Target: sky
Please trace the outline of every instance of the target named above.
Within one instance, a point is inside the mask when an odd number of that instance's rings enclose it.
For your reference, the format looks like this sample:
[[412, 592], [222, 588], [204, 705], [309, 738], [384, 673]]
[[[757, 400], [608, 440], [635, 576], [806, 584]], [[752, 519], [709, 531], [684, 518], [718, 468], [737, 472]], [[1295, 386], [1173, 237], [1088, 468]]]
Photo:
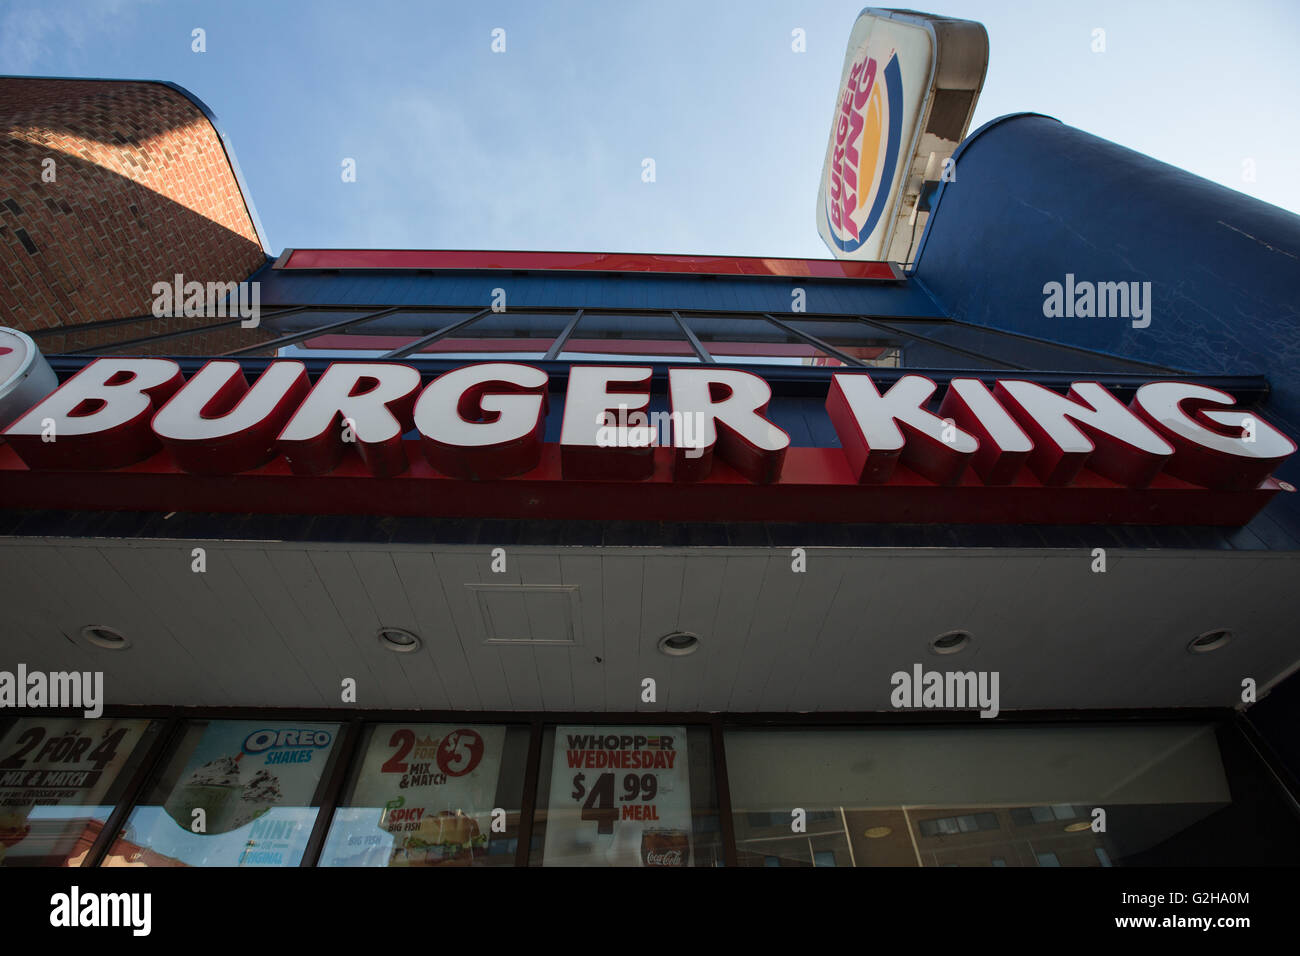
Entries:
[[[762, 0], [475, 2], [371, 0], [0, 0], [0, 74], [171, 80], [206, 102], [233, 148], [272, 255], [287, 247], [566, 250], [829, 258], [814, 226], [816, 196], [847, 39], [863, 0]], [[1251, 0], [1227, 6], [1205, 2], [932, 0], [920, 10], [983, 22], [990, 37], [990, 63], [971, 129], [1008, 112], [1037, 111], [1294, 212], [1300, 212], [1300, 72], [1293, 67], [1300, 34], [1300, 2]], [[192, 50], [195, 28], [205, 30], [205, 52]], [[492, 52], [496, 29], [504, 30], [505, 52]], [[642, 181], [646, 158], [654, 159], [654, 182]], [[793, 50], [795, 29], [804, 30], [806, 50]], [[355, 182], [344, 182], [343, 163], [355, 162]], [[1105, 51], [1093, 52], [1097, 28], [1105, 31]]]

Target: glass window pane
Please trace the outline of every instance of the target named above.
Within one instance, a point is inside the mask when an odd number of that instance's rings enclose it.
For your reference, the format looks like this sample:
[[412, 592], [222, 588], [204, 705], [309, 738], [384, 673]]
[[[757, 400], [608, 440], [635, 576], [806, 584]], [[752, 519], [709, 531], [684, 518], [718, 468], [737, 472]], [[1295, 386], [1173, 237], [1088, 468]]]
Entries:
[[903, 340], [899, 337], [886, 332], [853, 318], [824, 318], [810, 319], [782, 315], [781, 319], [797, 329], [813, 336], [871, 367], [900, 367], [903, 363]]
[[[625, 725], [580, 726], [566, 725], [546, 729], [542, 748], [531, 864], [549, 866], [723, 866], [723, 850], [717, 823], [718, 809], [709, 729], [704, 727]], [[804, 841], [805, 864], [810, 859]]]
[[[572, 313], [535, 313], [508, 311], [501, 313], [490, 313], [423, 348], [420, 353], [433, 355], [496, 358], [507, 361], [535, 360], [542, 358], [558, 336], [572, 319]], [[504, 356], [498, 353], [511, 353]]]
[[320, 787], [336, 761], [339, 723], [258, 721], [195, 721], [187, 723], [182, 737], [148, 798], [133, 810], [102, 864], [106, 866], [298, 866], [318, 813]]
[[[493, 725], [419, 724], [387, 723], [369, 727], [358, 751], [359, 756], [333, 820], [318, 864], [322, 866], [513, 866], [529, 736], [528, 727]], [[505, 809], [504, 832], [492, 832], [492, 815], [495, 808]]]
[[80, 866], [162, 725], [145, 719], [19, 718], [0, 735], [0, 866]]
[[559, 356], [561, 360], [579, 362], [609, 361], [614, 362], [654, 361], [677, 364], [688, 364], [699, 361], [692, 347], [671, 315], [662, 313], [628, 314], [585, 312]]
[[[276, 353], [282, 358], [376, 358], [389, 351], [403, 347], [422, 337], [472, 317], [477, 310], [412, 310], [385, 315], [333, 332], [327, 331], [282, 348]], [[278, 335], [304, 331], [346, 318], [348, 313], [305, 313], [287, 317], [279, 323]], [[431, 343], [427, 348], [434, 349], [438, 343]], [[380, 311], [371, 308], [367, 312]]]
[[[1289, 811], [1277, 787], [1263, 782], [1265, 771], [1249, 761], [1232, 729], [1202, 724], [1168, 723], [1116, 726], [866, 729], [737, 729], [726, 731], [725, 742], [739, 863], [759, 866], [764, 856], [805, 860], [812, 838], [815, 851], [834, 849], [838, 866], [987, 866], [996, 858], [1011, 866], [1036, 866], [1042, 853], [1063, 866], [1229, 864], [1290, 861], [1300, 857], [1300, 822]], [[787, 813], [794, 807], [838, 810], [844, 822], [835, 832], [792, 834], [788, 826], [761, 828], [752, 825], [761, 812]], [[1081, 825], [1094, 805], [1107, 808], [1106, 834]], [[1251, 838], [1266, 817], [1271, 838], [1266, 847]], [[1255, 775], [1240, 786], [1247, 802], [1232, 800], [1246, 774]]]

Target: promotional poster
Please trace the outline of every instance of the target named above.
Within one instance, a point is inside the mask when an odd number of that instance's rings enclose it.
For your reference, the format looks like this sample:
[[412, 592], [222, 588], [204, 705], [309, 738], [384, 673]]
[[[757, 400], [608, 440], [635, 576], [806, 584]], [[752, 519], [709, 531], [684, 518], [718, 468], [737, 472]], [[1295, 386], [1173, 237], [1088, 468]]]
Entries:
[[84, 834], [90, 821], [104, 822], [111, 807], [99, 805], [150, 723], [142, 719], [111, 720], [49, 719], [34, 718], [17, 721], [0, 742], [0, 864], [45, 863], [68, 858], [80, 838], [89, 846]]
[[131, 863], [130, 846], [144, 848], [176, 865], [295, 866], [301, 856], [317, 812], [311, 804], [338, 732], [338, 723], [307, 723], [279, 724], [249, 721], [212, 722], [205, 727], [175, 783], [160, 804], [138, 807], [129, 818], [117, 857]]
[[492, 831], [493, 807], [506, 728], [502, 726], [466, 727], [448, 724], [385, 724], [375, 727], [348, 806], [338, 809], [321, 860], [327, 866], [400, 866], [469, 865], [486, 854]]
[[691, 864], [691, 805], [686, 730], [685, 726], [637, 727], [632, 734], [626, 726], [561, 726], [556, 728], [543, 864], [550, 866], [608, 866], [684, 867]]

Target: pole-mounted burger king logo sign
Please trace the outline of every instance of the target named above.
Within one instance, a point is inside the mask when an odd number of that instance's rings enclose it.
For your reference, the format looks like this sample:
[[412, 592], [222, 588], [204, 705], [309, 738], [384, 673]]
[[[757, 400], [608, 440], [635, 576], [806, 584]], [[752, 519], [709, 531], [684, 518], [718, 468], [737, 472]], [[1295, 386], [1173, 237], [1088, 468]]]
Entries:
[[864, 48], [852, 66], [842, 93], [828, 160], [828, 186], [823, 197], [824, 213], [831, 242], [844, 253], [855, 253], [875, 231], [889, 194], [897, 164], [901, 138], [903, 86], [897, 51], [882, 65]]
[[982, 82], [987, 59], [987, 37], [981, 24], [910, 12], [866, 8], [851, 31], [834, 108], [817, 202], [817, 226], [821, 237], [837, 258], [910, 262], [912, 232], [924, 223], [916, 223], [916, 212], [924, 183], [938, 181], [940, 171], [966, 132]]
[[[884, 388], [866, 371], [833, 373], [824, 402], [839, 445], [799, 448], [769, 414], [770, 385], [746, 370], [714, 366], [670, 368], [664, 382], [650, 366], [571, 365], [563, 384], [541, 368], [513, 362], [475, 362], [431, 377], [409, 364], [337, 361], [312, 380], [303, 362], [273, 359], [251, 383], [240, 362], [213, 360], [186, 378], [177, 362], [162, 358], [98, 358], [14, 416], [0, 444], [0, 497], [8, 507], [642, 520], [1242, 524], [1285, 486], [1269, 476], [1297, 448], [1293, 441], [1222, 391], [1182, 379], [1151, 382], [1135, 389], [1127, 404], [1098, 382], [1075, 381], [1065, 394], [1029, 380], [953, 377], [944, 390], [924, 375], [902, 374]], [[645, 425], [654, 390], [667, 391], [666, 436]]]

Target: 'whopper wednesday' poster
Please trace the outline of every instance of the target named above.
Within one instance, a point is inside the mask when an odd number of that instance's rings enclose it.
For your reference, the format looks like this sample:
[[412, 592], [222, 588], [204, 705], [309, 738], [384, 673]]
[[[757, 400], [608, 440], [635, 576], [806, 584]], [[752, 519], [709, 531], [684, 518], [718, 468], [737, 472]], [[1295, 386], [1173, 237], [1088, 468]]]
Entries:
[[689, 767], [685, 727], [559, 726], [556, 730], [544, 848], [544, 866], [689, 866], [692, 848]]

